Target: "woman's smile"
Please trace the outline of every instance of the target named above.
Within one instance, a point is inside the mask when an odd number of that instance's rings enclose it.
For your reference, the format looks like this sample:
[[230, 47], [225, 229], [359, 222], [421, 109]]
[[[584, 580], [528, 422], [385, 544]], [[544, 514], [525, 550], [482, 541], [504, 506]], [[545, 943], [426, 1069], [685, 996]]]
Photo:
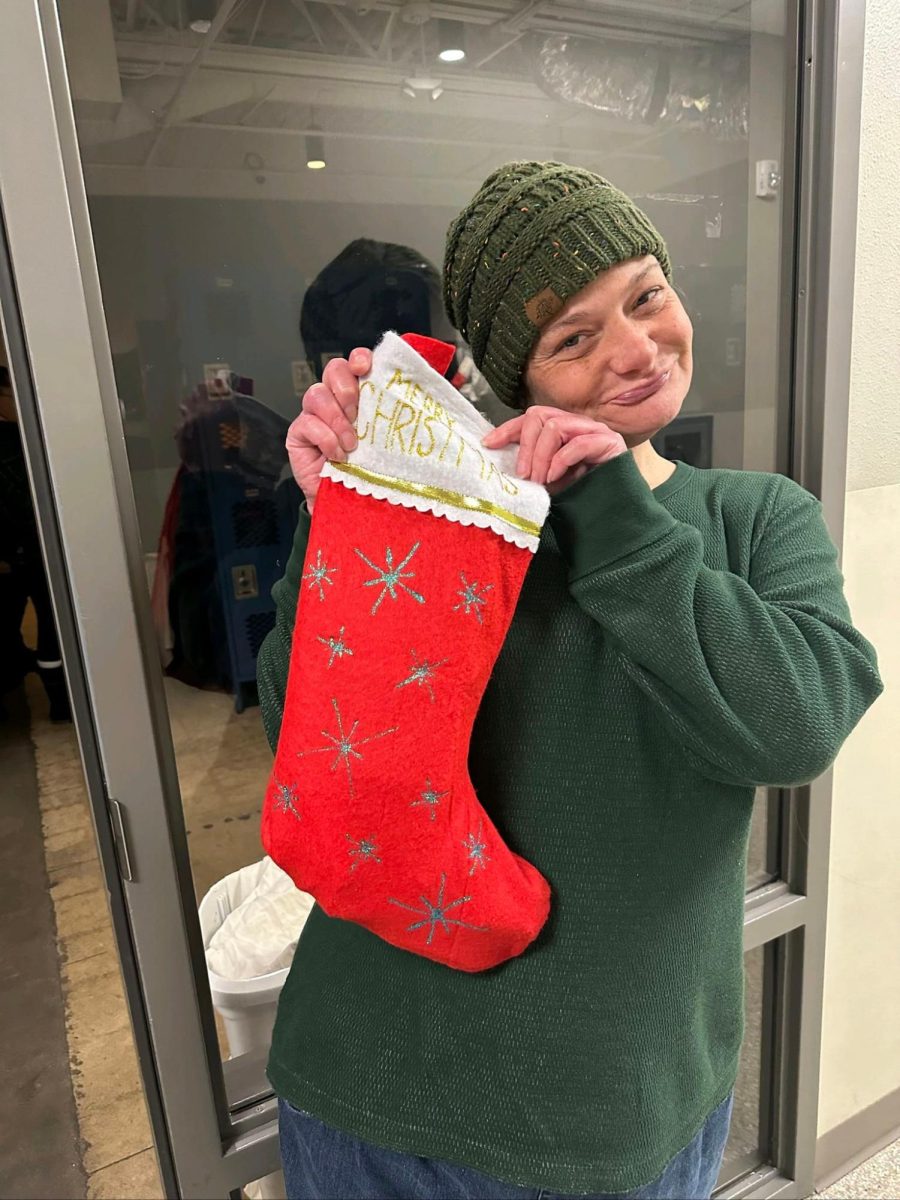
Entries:
[[643, 385], [624, 392], [611, 399], [608, 403], [629, 405], [638, 403], [659, 391], [668, 382], [671, 372], [671, 368], [660, 373]]

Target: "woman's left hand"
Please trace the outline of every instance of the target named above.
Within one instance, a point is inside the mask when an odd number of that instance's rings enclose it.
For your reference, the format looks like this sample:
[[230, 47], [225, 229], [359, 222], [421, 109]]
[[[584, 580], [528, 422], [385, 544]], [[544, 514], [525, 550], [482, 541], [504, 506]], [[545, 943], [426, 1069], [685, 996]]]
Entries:
[[545, 485], [551, 494], [556, 494], [577, 481], [593, 467], [627, 451], [623, 437], [601, 422], [549, 406], [536, 406], [528, 409], [522, 416], [511, 419], [490, 432], [481, 440], [488, 449], [498, 449], [515, 442], [519, 443], [516, 471], [518, 477]]

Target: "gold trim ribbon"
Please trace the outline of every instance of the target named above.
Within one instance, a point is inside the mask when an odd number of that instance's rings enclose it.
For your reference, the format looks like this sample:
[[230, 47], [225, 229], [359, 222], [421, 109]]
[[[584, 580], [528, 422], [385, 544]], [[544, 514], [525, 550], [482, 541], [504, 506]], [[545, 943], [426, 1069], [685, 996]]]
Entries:
[[354, 464], [329, 460], [330, 466], [334, 469], [357, 477], [374, 484], [398, 491], [432, 500], [466, 511], [476, 511], [490, 515], [519, 530], [536, 538], [540, 537], [541, 527], [536, 523], [528, 520], [490, 501], [434, 486], [417, 483], [377, 473]]

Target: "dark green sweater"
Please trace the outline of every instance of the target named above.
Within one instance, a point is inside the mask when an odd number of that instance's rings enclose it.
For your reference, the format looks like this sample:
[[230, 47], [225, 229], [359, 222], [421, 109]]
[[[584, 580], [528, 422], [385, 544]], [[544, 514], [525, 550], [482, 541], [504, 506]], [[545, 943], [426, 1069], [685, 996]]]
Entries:
[[[468, 766], [478, 795], [509, 846], [540, 869], [552, 888], [549, 922], [524, 954], [482, 974], [462, 973], [389, 945], [358, 925], [311, 911], [280, 1001], [269, 1068], [272, 1085], [289, 1103], [363, 1139], [406, 1152], [463, 1163], [517, 1185], [563, 1192], [623, 1191], [648, 1183], [687, 1142], [735, 1083], [744, 1024], [742, 932], [748, 836], [755, 786], [807, 783], [829, 767], [849, 733], [882, 690], [874, 649], [853, 626], [820, 503], [790, 479], [770, 474], [678, 465], [672, 477], [651, 492], [629, 452], [598, 467], [556, 498], [475, 724]], [[274, 588], [279, 618], [258, 659], [260, 696], [269, 740], [277, 743], [309, 516], [302, 516], [285, 578]]]

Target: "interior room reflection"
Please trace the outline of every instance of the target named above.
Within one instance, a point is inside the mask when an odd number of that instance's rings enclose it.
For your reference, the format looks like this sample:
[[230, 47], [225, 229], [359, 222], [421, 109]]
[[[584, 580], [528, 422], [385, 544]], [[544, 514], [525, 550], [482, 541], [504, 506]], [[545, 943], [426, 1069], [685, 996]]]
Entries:
[[[237, 713], [255, 693], [255, 662], [261, 642], [275, 622], [271, 592], [289, 554], [301, 497], [291, 475], [285, 444], [289, 420], [255, 396], [255, 381], [224, 366], [209, 364], [207, 380], [199, 382], [182, 403], [174, 435], [179, 462], [165, 503], [152, 583], [154, 624], [166, 674], [192, 687], [224, 689], [234, 694]], [[396, 329], [453, 340], [456, 336], [442, 310], [440, 276], [436, 266], [410, 247], [360, 238], [350, 243], [318, 273], [304, 296], [299, 315], [299, 334], [305, 360], [295, 363], [295, 381], [320, 380], [330, 358], [349, 355], [355, 346], [374, 347], [386, 329]], [[502, 407], [491, 394], [461, 341], [447, 374], [456, 387], [496, 415]]]
[[[512, 158], [563, 160], [599, 172], [634, 197], [666, 239], [673, 257], [674, 282], [694, 325], [694, 381], [679, 418], [653, 440], [660, 454], [696, 465], [775, 470], [785, 401], [777, 385], [781, 243], [778, 167], [783, 141], [784, 7], [713, 0], [685, 7], [679, 0], [559, 6], [444, 5], [439, 19], [421, 2], [358, 10], [320, 1], [249, 0], [213, 5], [214, 21], [184, 0], [102, 0], [60, 9], [96, 252], [198, 900], [223, 876], [260, 858], [259, 812], [272, 758], [255, 705], [255, 657], [275, 617], [270, 592], [289, 555], [300, 495], [290, 476], [284, 440], [303, 393], [333, 357], [376, 342], [384, 328], [424, 333], [457, 343], [449, 379], [495, 424], [512, 414], [493, 396], [443, 312], [440, 273], [446, 227], [491, 169]], [[769, 1051], [762, 1014], [765, 975], [761, 950], [747, 958], [747, 1031], [729, 1153], [734, 1164], [760, 1160], [759, 1079]], [[753, 826], [747, 885], [771, 877], [766, 794], [759, 793]]]

